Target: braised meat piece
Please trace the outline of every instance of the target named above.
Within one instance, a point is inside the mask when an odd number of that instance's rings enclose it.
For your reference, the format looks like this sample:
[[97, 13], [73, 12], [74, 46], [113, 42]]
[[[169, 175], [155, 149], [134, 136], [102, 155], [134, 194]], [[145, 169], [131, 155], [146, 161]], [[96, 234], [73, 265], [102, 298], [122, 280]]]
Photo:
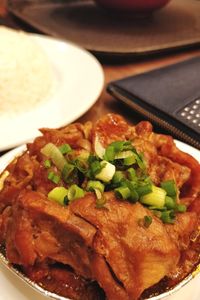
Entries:
[[55, 144], [56, 145], [60, 145], [64, 143], [68, 143], [75, 148], [79, 148], [79, 146], [80, 140], [84, 138], [84, 137], [88, 137], [87, 134], [84, 129], [85, 129], [83, 125], [79, 123], [74, 123], [76, 124], [71, 124], [67, 126], [60, 129], [52, 129], [44, 128], [40, 130], [43, 135], [36, 138], [34, 142], [27, 145], [29, 151], [31, 156], [34, 155], [41, 157], [40, 150], [46, 143], [51, 142]]
[[[160, 221], [151, 213], [139, 203], [134, 205], [125, 202], [121, 202], [115, 198], [114, 193], [106, 193], [107, 202], [104, 209], [96, 210], [94, 198], [91, 195], [74, 202], [70, 208], [74, 213], [95, 226], [98, 230], [94, 240], [94, 248], [96, 253], [104, 258], [113, 278], [126, 293], [126, 297], [121, 299], [137, 299], [145, 289], [156, 283], [165, 276], [167, 276], [178, 262], [180, 253], [168, 234], [162, 222]], [[110, 295], [110, 282], [107, 282], [107, 276], [103, 272], [104, 269], [102, 265], [102, 271], [97, 273], [97, 280], [103, 288], [110, 299], [117, 299], [117, 293]], [[147, 228], [139, 223], [148, 215], [152, 217], [152, 224]]]
[[20, 192], [21, 190], [29, 185], [33, 177], [34, 171], [38, 168], [39, 164], [32, 156], [31, 158], [27, 152], [26, 152], [17, 159], [15, 160], [8, 166], [7, 171], [9, 172], [7, 177], [5, 178], [5, 182], [4, 187], [0, 194], [0, 214], [8, 205], [12, 205], [12, 202], [14, 202], [15, 198]]
[[[180, 253], [176, 244], [168, 234], [163, 223], [139, 203], [134, 205], [117, 200], [112, 192], [106, 193], [107, 202], [104, 208], [97, 210], [95, 196], [91, 193], [73, 203], [67, 207], [62, 207], [56, 203], [50, 201], [41, 193], [27, 191], [20, 194], [12, 208], [12, 213], [7, 228], [6, 250], [8, 258], [11, 262], [25, 266], [32, 266], [37, 263], [43, 263], [48, 259], [71, 266], [77, 274], [89, 280], [96, 280], [104, 290], [109, 300], [116, 299], [120, 294], [120, 299], [137, 299], [144, 290], [156, 283], [165, 276], [169, 275], [179, 261]], [[140, 221], [147, 215], [151, 215], [153, 222], [147, 229]]]

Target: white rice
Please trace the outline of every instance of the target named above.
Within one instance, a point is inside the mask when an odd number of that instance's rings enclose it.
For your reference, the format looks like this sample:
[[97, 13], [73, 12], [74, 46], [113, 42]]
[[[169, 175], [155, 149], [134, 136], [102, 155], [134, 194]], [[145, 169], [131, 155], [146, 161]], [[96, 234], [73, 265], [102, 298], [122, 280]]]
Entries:
[[0, 26], [0, 116], [10, 115], [30, 110], [48, 98], [53, 84], [53, 73], [47, 57], [39, 45], [27, 34], [23, 32], [13, 30], [3, 26]]

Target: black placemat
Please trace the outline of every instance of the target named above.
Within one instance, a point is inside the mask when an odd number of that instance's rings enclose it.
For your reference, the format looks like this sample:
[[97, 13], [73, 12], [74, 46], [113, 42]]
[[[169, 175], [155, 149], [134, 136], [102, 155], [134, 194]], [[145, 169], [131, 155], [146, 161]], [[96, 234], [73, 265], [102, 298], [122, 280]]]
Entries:
[[92, 0], [61, 0], [39, 1], [35, 0], [33, 1], [10, 1], [9, 10], [16, 16], [42, 32], [57, 37], [69, 40], [95, 53], [118, 55], [143, 55], [196, 45], [200, 45], [200, 0], [172, 0], [167, 6], [151, 15], [145, 17], [130, 15], [123, 16], [110, 13], [96, 6]]

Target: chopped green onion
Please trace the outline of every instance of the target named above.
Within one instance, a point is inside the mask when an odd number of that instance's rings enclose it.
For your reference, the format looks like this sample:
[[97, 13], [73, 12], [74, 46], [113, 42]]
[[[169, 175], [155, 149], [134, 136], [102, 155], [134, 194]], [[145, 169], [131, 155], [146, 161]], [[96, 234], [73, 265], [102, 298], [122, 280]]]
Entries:
[[62, 173], [62, 177], [65, 182], [68, 183], [68, 179], [69, 177], [72, 173], [74, 169], [74, 166], [71, 164], [66, 162], [66, 163], [63, 168]]
[[111, 145], [107, 147], [105, 153], [103, 157], [106, 161], [112, 161], [110, 162], [114, 161], [116, 153], [114, 146]]
[[169, 181], [165, 181], [161, 183], [161, 187], [166, 191], [168, 196], [173, 197], [175, 197], [177, 194], [177, 188], [174, 180], [167, 180]]
[[147, 215], [145, 216], [144, 217], [144, 225], [147, 229], [151, 224], [152, 222], [152, 217]]
[[145, 170], [146, 168], [146, 166], [142, 156], [140, 154], [136, 153], [137, 155], [135, 157], [138, 165], [140, 169]]
[[150, 206], [147, 208], [153, 211], [157, 210], [158, 211], [166, 211], [167, 209], [167, 207], [163, 206], [165, 207], [161, 207], [159, 208], [154, 206]]
[[120, 152], [126, 150], [132, 150], [133, 148], [133, 147], [130, 141], [116, 141], [110, 144], [115, 148], [116, 153], [117, 152]]
[[134, 168], [130, 168], [127, 170], [128, 174], [128, 179], [131, 180], [137, 180], [137, 177], [136, 172]]
[[135, 191], [138, 185], [136, 181], [130, 181], [126, 179], [127, 180], [124, 180], [121, 182], [121, 186], [126, 187], [128, 187], [131, 191]]
[[75, 158], [74, 165], [81, 173], [85, 174], [87, 172], [88, 168], [88, 164], [86, 160], [86, 159], [79, 157], [76, 159]]
[[64, 205], [68, 205], [70, 202], [67, 195], [64, 197], [63, 203]]
[[68, 190], [66, 188], [62, 187], [55, 187], [55, 188], [51, 190], [48, 194], [48, 198], [53, 201], [57, 202], [62, 205], [66, 204], [65, 203], [65, 197], [67, 196], [68, 192]]
[[121, 198], [125, 200], [129, 198], [131, 194], [131, 192], [129, 188], [127, 187], [122, 187], [124, 186], [117, 188], [113, 191], [115, 191], [115, 194], [117, 198]]
[[160, 219], [165, 223], [173, 224], [175, 219], [175, 213], [173, 211], [169, 210], [165, 211], [164, 210], [161, 214]]
[[141, 197], [140, 200], [141, 203], [144, 204], [157, 207], [158, 208], [162, 208], [165, 204], [166, 191], [158, 187], [154, 186], [152, 186], [152, 192]]
[[139, 198], [139, 196], [136, 190], [137, 184], [138, 183], [134, 181], [124, 180], [121, 183], [121, 187], [125, 187], [125, 188], [127, 187], [130, 191], [130, 196], [128, 197], [128, 201], [133, 202], [131, 203], [135, 203]]
[[51, 161], [49, 160], [45, 160], [44, 163], [44, 167], [46, 168], [50, 168], [51, 166]]
[[95, 175], [99, 173], [100, 173], [100, 172], [104, 166], [98, 161], [96, 161], [92, 163], [91, 166], [92, 173]]
[[105, 188], [103, 184], [99, 181], [90, 181], [92, 180], [88, 181], [86, 189], [88, 191], [95, 191], [97, 189], [102, 193], [104, 192], [104, 188]]
[[94, 149], [96, 154], [99, 158], [103, 159], [103, 157], [105, 153], [105, 149], [102, 145], [100, 141], [98, 136], [95, 137], [94, 145]]
[[89, 165], [90, 165], [94, 162], [99, 161], [97, 162], [101, 161], [94, 155], [89, 155], [88, 160]]
[[59, 147], [60, 152], [64, 155], [72, 151], [72, 149], [69, 144], [64, 144], [60, 146]]
[[52, 171], [50, 173], [49, 171], [48, 178], [48, 179], [52, 181], [53, 183], [58, 184], [60, 180], [60, 176], [59, 176]]
[[145, 216], [143, 216], [145, 217], [138, 220], [138, 225], [141, 227], [147, 228], [151, 225], [152, 221], [152, 217], [147, 215]]
[[181, 213], [186, 212], [187, 208], [186, 205], [182, 204], [177, 204], [175, 207], [175, 211], [180, 212]]
[[85, 172], [86, 177], [93, 179], [95, 178], [95, 175], [101, 171], [102, 167], [100, 164], [100, 163], [99, 159], [95, 156], [93, 155], [89, 155], [88, 159], [87, 160], [88, 167], [87, 172]]
[[133, 147], [130, 141], [117, 141], [112, 143], [106, 148], [104, 158], [107, 161], [112, 162], [116, 159], [124, 159], [124, 165], [131, 165], [136, 162], [137, 162], [138, 166], [143, 170], [146, 168], [141, 155], [137, 153], [136, 149]]
[[73, 184], [68, 190], [68, 198], [70, 202], [76, 199], [84, 197], [85, 194], [83, 189], [78, 186], [79, 185]]
[[117, 154], [121, 152], [126, 150], [130, 150], [134, 149], [130, 141], [118, 141], [111, 143], [106, 149], [105, 153], [104, 158], [106, 161], [114, 161], [115, 158]]
[[101, 167], [103, 167], [99, 173], [97, 174], [96, 174], [95, 178], [107, 183], [111, 181], [115, 173], [116, 168], [115, 167], [114, 165], [104, 160], [100, 162]]
[[133, 155], [133, 151], [129, 150], [127, 151], [123, 151], [116, 154], [115, 155], [114, 159], [123, 159], [131, 157]]
[[49, 159], [50, 157], [52, 161], [60, 171], [62, 171], [66, 163], [66, 161], [63, 155], [58, 148], [54, 144], [50, 143], [48, 143], [41, 149], [41, 153], [48, 157]]
[[134, 203], [138, 201], [139, 197], [139, 196], [136, 190], [131, 189], [130, 191], [130, 195], [128, 199], [130, 203], [131, 202]]
[[95, 188], [94, 190], [96, 195], [97, 200], [96, 201], [96, 206], [97, 208], [101, 208], [105, 205], [106, 201], [106, 199], [103, 194], [99, 189]]
[[143, 174], [141, 175], [140, 175], [138, 179], [140, 186], [148, 184], [153, 185], [152, 181], [150, 177]]
[[166, 196], [165, 199], [165, 204], [166, 208], [170, 209], [174, 209], [175, 207], [175, 203], [174, 199], [168, 196]]
[[121, 182], [125, 177], [124, 173], [121, 171], [116, 171], [112, 179], [112, 183], [117, 184]]
[[136, 189], [139, 196], [139, 197], [143, 196], [152, 192], [152, 186], [151, 184], [147, 184], [143, 186], [140, 186]]
[[123, 159], [125, 160], [123, 161], [125, 166], [129, 166], [134, 164], [136, 161], [136, 157], [133, 155], [131, 156]]

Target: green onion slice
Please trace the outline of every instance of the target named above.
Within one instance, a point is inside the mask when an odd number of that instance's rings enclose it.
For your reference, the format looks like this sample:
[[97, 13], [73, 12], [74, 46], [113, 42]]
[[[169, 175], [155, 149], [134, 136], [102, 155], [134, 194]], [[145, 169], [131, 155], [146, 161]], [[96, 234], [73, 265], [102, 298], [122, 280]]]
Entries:
[[72, 149], [69, 144], [64, 144], [60, 146], [59, 147], [60, 152], [64, 155], [67, 154], [72, 151]]
[[178, 212], [182, 213], [186, 212], [187, 208], [186, 205], [182, 204], [177, 204], [175, 207], [175, 211]]
[[140, 186], [136, 189], [139, 196], [139, 197], [143, 196], [152, 192], [152, 186], [151, 184], [147, 184], [143, 186]]
[[94, 191], [96, 195], [96, 206], [97, 208], [101, 208], [105, 205], [106, 201], [106, 199], [103, 194], [103, 192], [102, 192], [97, 188], [95, 188]]
[[48, 173], [48, 179], [54, 183], [57, 184], [60, 182], [60, 176], [56, 174], [52, 171]]
[[128, 175], [128, 179], [132, 181], [138, 180], [137, 179], [137, 177], [136, 172], [134, 168], [129, 168], [127, 171]]
[[123, 151], [116, 154], [115, 155], [114, 159], [123, 159], [131, 157], [133, 155], [133, 151], [129, 150], [127, 151]]
[[134, 154], [132, 156], [125, 158], [124, 159], [124, 164], [125, 166], [129, 166], [133, 165], [136, 161], [136, 158]]
[[119, 153], [127, 150], [131, 150], [134, 149], [130, 141], [118, 141], [111, 143], [106, 149], [104, 159], [111, 162], [115, 160], [113, 159], [117, 159], [117, 154], [119, 154]]
[[86, 174], [86, 173], [88, 169], [88, 164], [86, 159], [80, 157], [76, 157], [78, 158], [74, 160], [74, 165], [81, 173]]
[[112, 183], [117, 184], [121, 182], [125, 179], [125, 176], [123, 172], [121, 171], [116, 171], [112, 179]]
[[60, 151], [58, 147], [57, 147], [52, 143], [48, 143], [41, 149], [41, 153], [43, 154], [52, 160], [52, 161], [60, 171], [62, 171], [66, 163], [66, 161], [63, 155]]
[[126, 179], [121, 182], [120, 186], [127, 187], [132, 191], [136, 191], [137, 186], [138, 188], [138, 183], [135, 181], [130, 181]]
[[144, 204], [157, 207], [158, 208], [162, 208], [165, 204], [166, 191], [164, 189], [154, 186], [152, 186], [152, 192], [141, 197], [140, 200], [141, 203]]
[[174, 209], [175, 207], [175, 203], [174, 199], [168, 196], [166, 196], [165, 199], [165, 207], [168, 209]]
[[74, 165], [71, 164], [67, 162], [66, 163], [63, 168], [62, 171], [62, 177], [65, 182], [68, 183], [68, 180], [74, 169]]
[[44, 167], [46, 168], [50, 168], [51, 166], [51, 161], [49, 160], [45, 160], [44, 163]]
[[100, 180], [106, 183], [110, 182], [112, 179], [115, 173], [116, 167], [112, 164], [104, 160], [100, 162], [101, 167], [102, 167], [101, 171], [97, 174], [96, 174], [95, 178]]
[[130, 203], [131, 202], [134, 203], [138, 201], [139, 197], [139, 196], [136, 190], [130, 190], [130, 195], [128, 199]]
[[102, 193], [104, 192], [104, 188], [105, 188], [103, 184], [99, 181], [95, 181], [89, 180], [91, 181], [88, 181], [86, 189], [88, 191], [95, 191], [97, 189]]
[[70, 202], [76, 199], [84, 197], [85, 194], [83, 189], [78, 186], [79, 185], [74, 184], [70, 186], [68, 190], [68, 198]]
[[152, 217], [148, 215], [144, 216], [144, 225], [147, 229], [151, 224], [152, 222]]
[[175, 215], [174, 211], [168, 210], [167, 211], [163, 211], [161, 214], [160, 219], [165, 223], [173, 224], [175, 220]]
[[145, 162], [144, 161], [142, 155], [141, 155], [137, 153], [136, 154], [138, 155], [135, 156], [137, 164], [138, 164], [139, 168], [143, 170], [143, 172], [146, 168]]
[[96, 174], [100, 173], [100, 172], [104, 166], [105, 165], [101, 164], [99, 160], [96, 156], [90, 155], [88, 159], [89, 168], [86, 174], [86, 176], [93, 179], [93, 177], [94, 179]]
[[107, 147], [105, 153], [103, 157], [106, 161], [113, 162], [115, 158], [116, 154], [116, 152], [114, 146], [111, 145]]
[[125, 186], [120, 186], [122, 187], [119, 187], [114, 190], [115, 192], [116, 197], [122, 199], [126, 200], [131, 196], [131, 192], [129, 188]]
[[153, 211], [153, 212], [156, 211], [156, 210], [161, 212], [164, 211], [168, 210], [167, 207], [163, 206], [165, 207], [159, 207], [159, 208], [154, 206], [150, 206], [147, 208]]
[[68, 192], [68, 190], [66, 188], [62, 187], [55, 187], [55, 188], [51, 190], [48, 194], [48, 199], [49, 199], [58, 203], [62, 205], [65, 205], [65, 197], [67, 196]]
[[105, 153], [105, 149], [102, 145], [100, 141], [98, 136], [95, 137], [94, 145], [94, 149], [96, 154], [99, 158], [103, 159], [103, 157]]
[[173, 197], [175, 197], [177, 194], [177, 189], [176, 184], [174, 180], [167, 180], [169, 181], [165, 181], [161, 183], [161, 187], [166, 191], [168, 196]]

